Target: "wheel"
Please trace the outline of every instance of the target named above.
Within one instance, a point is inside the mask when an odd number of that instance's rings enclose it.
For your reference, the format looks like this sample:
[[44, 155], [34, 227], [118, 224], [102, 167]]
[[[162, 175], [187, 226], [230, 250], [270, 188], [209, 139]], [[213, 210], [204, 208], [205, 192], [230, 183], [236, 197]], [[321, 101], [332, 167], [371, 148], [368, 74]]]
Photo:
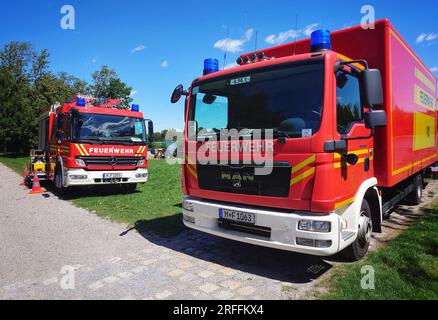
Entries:
[[62, 171], [60, 167], [58, 165], [55, 170], [55, 175], [54, 179], [56, 191], [57, 191], [58, 195], [62, 195], [65, 193], [65, 189], [63, 186], [63, 182]]
[[135, 183], [131, 183], [133, 184], [127, 184], [123, 185], [123, 188], [125, 192], [129, 193], [133, 193], [136, 189], [137, 188], [137, 184]]
[[361, 207], [361, 211], [359, 219], [358, 232], [356, 240], [348, 247], [344, 249], [343, 254], [348, 260], [353, 261], [357, 261], [363, 258], [367, 254], [370, 244], [372, 232], [372, 227], [371, 210], [369, 205], [366, 199], [364, 199]]
[[417, 205], [421, 203], [421, 201], [423, 190], [423, 185], [422, 176], [419, 174], [414, 177], [412, 182], [414, 187], [414, 190], [405, 198], [405, 202], [409, 205]]

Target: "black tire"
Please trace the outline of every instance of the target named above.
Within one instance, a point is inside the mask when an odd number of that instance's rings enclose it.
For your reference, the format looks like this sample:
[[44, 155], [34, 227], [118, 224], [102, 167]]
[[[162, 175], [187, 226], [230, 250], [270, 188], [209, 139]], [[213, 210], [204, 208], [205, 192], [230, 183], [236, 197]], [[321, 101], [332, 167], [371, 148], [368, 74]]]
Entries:
[[63, 179], [62, 175], [62, 171], [60, 167], [58, 165], [55, 170], [55, 174], [54, 181], [55, 188], [58, 195], [61, 196], [65, 194], [66, 188], [62, 186], [64, 185], [61, 183], [63, 183], [62, 179]]
[[370, 245], [372, 230], [372, 226], [371, 209], [367, 200], [364, 198], [361, 208], [361, 213], [359, 218], [358, 235], [355, 241], [348, 247], [341, 252], [343, 256], [350, 261], [358, 261], [362, 259], [367, 253]]
[[412, 183], [414, 187], [414, 189], [405, 199], [405, 203], [409, 205], [418, 205], [422, 202], [421, 201], [423, 190], [423, 182], [421, 174], [417, 174], [413, 179]]

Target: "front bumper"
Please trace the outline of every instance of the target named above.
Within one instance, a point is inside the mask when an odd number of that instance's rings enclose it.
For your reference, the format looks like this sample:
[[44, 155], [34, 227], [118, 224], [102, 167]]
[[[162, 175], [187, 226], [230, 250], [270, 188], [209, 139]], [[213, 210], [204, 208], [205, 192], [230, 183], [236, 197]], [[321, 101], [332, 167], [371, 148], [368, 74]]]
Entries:
[[[64, 187], [76, 186], [95, 185], [123, 184], [140, 183], [146, 183], [148, 179], [148, 169], [140, 169], [125, 171], [89, 171], [82, 169], [70, 169], [64, 171], [64, 177], [63, 181]], [[103, 175], [106, 173], [119, 173], [123, 176], [120, 181], [108, 181], [103, 179]]]
[[[277, 211], [273, 211], [240, 205], [202, 200], [197, 198], [185, 197], [184, 200], [183, 211], [184, 223], [187, 227], [228, 239], [273, 248], [307, 254], [322, 256], [329, 256], [339, 252], [340, 236], [340, 232], [342, 223], [340, 217], [334, 213], [323, 216], [317, 216], [306, 213], [286, 213]], [[232, 229], [224, 228], [220, 226], [219, 217], [219, 209], [225, 209], [237, 211], [253, 213], [256, 218], [256, 227], [260, 227], [270, 231], [268, 234], [263, 235]], [[331, 223], [331, 231], [326, 233], [306, 231], [298, 230], [298, 224], [300, 220], [322, 221]], [[326, 243], [327, 247], [320, 247], [305, 245], [301, 245], [297, 243], [297, 238], [305, 239]]]

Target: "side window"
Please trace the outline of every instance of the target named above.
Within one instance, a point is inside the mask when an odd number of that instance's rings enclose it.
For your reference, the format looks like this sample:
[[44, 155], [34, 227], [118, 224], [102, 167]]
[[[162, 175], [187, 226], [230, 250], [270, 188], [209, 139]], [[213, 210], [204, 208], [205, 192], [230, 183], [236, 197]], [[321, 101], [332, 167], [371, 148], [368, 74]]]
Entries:
[[65, 139], [70, 139], [71, 137], [71, 118], [67, 116], [66, 118], [65, 116], [65, 120], [64, 135]]
[[358, 78], [344, 71], [340, 71], [336, 73], [337, 87], [336, 95], [337, 103], [337, 129], [340, 134], [345, 134], [349, 132], [354, 122], [358, 122], [362, 120], [362, 111], [360, 95], [360, 87]]

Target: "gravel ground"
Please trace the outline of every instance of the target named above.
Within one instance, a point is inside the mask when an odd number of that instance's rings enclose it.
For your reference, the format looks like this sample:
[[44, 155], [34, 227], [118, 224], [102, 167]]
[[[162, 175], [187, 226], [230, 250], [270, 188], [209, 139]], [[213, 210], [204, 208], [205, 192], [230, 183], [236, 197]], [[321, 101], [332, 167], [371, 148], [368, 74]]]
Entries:
[[[0, 163], [0, 299], [225, 299], [287, 299], [304, 297], [331, 267], [338, 262], [304, 255], [257, 247], [218, 238], [190, 230], [185, 231], [175, 238], [165, 239], [146, 233], [126, 232], [128, 226], [102, 219], [49, 193], [42, 195], [28, 195], [28, 190], [18, 186], [22, 178]], [[401, 208], [409, 213], [402, 211], [395, 215], [385, 223], [388, 230], [400, 224], [399, 220], [413, 215], [409, 208]], [[432, 198], [431, 192], [437, 188], [437, 182], [428, 187], [427, 197]], [[386, 239], [380, 236], [373, 241], [373, 248]]]

